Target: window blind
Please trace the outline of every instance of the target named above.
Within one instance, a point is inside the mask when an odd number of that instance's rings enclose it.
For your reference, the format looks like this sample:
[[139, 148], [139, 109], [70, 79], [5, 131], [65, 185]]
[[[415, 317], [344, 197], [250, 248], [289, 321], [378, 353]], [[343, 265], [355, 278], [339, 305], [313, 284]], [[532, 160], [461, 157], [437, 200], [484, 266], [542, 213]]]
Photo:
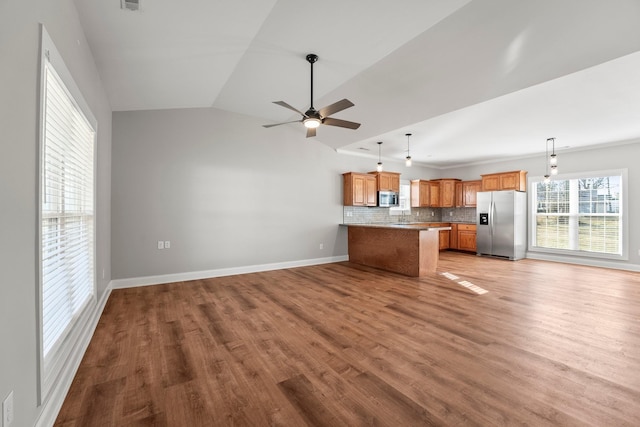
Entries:
[[95, 131], [76, 103], [52, 65], [48, 62], [44, 66], [43, 137], [41, 161], [41, 257], [42, 301], [42, 350], [46, 367], [56, 354], [84, 308], [95, 294], [94, 253], [94, 151]]

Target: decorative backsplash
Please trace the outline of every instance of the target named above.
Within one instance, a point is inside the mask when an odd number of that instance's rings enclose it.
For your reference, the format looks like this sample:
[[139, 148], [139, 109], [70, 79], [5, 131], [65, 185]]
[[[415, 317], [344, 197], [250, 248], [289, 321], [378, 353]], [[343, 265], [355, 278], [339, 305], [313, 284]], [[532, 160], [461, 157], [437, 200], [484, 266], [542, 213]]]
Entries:
[[461, 222], [476, 223], [476, 208], [411, 208], [410, 213], [402, 213], [402, 211], [393, 211], [389, 208], [366, 207], [343, 206], [343, 224], [370, 223], [389, 223], [412, 222]]

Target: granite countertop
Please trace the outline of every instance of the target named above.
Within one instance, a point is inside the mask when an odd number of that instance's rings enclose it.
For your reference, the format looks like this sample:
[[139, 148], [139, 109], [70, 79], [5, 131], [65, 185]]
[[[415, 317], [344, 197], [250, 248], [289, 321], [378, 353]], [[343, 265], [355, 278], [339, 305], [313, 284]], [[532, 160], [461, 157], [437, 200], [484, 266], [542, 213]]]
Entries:
[[416, 222], [412, 223], [362, 223], [340, 224], [346, 226], [362, 227], [379, 228], [404, 229], [427, 230], [451, 230], [451, 226], [436, 226], [430, 224], [442, 224], [443, 222]]

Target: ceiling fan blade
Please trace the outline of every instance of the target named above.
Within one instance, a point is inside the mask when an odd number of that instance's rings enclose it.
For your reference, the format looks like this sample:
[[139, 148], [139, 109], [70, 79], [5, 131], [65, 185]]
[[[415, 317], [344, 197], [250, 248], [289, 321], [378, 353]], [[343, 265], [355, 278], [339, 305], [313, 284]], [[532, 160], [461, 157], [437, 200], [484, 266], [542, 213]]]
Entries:
[[303, 121], [301, 120], [297, 120], [293, 121], [285, 122], [280, 123], [272, 124], [263, 125], [263, 127], [268, 128], [285, 124], [294, 123], [299, 123]]
[[319, 113], [321, 117], [327, 117], [333, 114], [353, 106], [355, 105], [347, 99], [343, 99], [330, 105], [320, 109]]
[[311, 137], [315, 137], [316, 135], [316, 128], [307, 128], [307, 132], [306, 136], [307, 138]]
[[352, 121], [347, 121], [339, 119], [331, 118], [326, 118], [323, 120], [323, 124], [332, 126], [336, 126], [346, 128], [353, 129], [357, 129], [360, 127], [360, 123], [350, 122]]
[[296, 112], [304, 117], [306, 117], [306, 115], [287, 103], [283, 101], [274, 101], [273, 103], [281, 106]]

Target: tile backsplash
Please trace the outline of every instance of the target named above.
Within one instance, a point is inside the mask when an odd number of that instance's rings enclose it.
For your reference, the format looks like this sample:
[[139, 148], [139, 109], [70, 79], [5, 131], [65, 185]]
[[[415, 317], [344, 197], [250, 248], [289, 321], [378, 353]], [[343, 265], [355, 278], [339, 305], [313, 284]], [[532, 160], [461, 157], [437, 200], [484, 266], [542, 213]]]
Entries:
[[410, 213], [407, 212], [403, 214], [401, 211], [393, 211], [389, 208], [365, 207], [343, 206], [343, 224], [366, 223], [388, 223], [411, 222], [464, 222], [475, 223], [476, 208], [411, 208]]

